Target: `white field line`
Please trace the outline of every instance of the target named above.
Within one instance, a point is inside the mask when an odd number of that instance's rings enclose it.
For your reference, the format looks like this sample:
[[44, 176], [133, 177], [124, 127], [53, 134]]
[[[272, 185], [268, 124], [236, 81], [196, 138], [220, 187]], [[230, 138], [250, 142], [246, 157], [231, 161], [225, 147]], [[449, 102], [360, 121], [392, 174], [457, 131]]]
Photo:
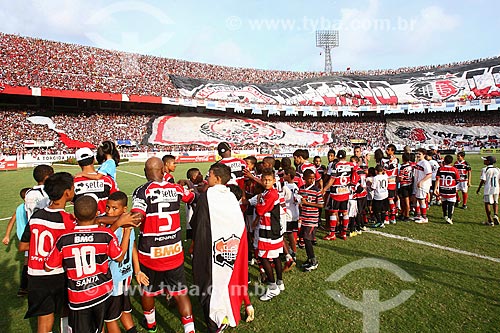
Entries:
[[147, 178], [143, 175], [142, 175], [135, 173], [122, 170], [119, 170], [117, 169], [118, 172], [120, 172], [132, 175], [138, 177], [146, 179]]
[[444, 246], [432, 243], [411, 238], [403, 236], [396, 235], [382, 232], [373, 230], [368, 230], [366, 232], [378, 235], [385, 237], [390, 238], [406, 241], [408, 242], [426, 246], [464, 255], [483, 259], [495, 262], [500, 264], [500, 258], [496, 258], [478, 254], [462, 250]]

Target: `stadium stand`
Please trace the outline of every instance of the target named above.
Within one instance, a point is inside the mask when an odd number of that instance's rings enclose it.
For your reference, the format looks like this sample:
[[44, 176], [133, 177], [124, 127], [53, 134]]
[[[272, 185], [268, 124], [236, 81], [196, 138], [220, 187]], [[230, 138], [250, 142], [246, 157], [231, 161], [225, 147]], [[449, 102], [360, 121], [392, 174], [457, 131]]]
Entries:
[[[105, 140], [111, 139], [115, 141], [119, 140], [130, 144], [121, 146], [121, 151], [126, 152], [162, 151], [179, 153], [196, 150], [201, 151], [213, 150], [213, 147], [199, 144], [161, 146], [144, 143], [144, 137], [151, 133], [148, 125], [158, 114], [85, 112], [79, 113], [74, 111], [70, 113], [59, 113], [51, 112], [50, 118], [58, 129], [63, 129], [72, 140], [86, 141], [96, 145]], [[396, 115], [357, 117], [346, 117], [330, 118], [328, 122], [317, 119], [307, 119], [271, 118], [264, 121], [272, 125], [283, 123], [298, 129], [327, 133], [332, 139], [324, 148], [337, 148], [354, 146], [356, 140], [364, 141], [368, 149], [385, 146], [388, 142], [386, 135], [386, 122], [403, 120], [409, 123], [413, 121], [422, 121], [421, 116], [417, 114], [401, 115]], [[12, 155], [30, 153], [35, 155], [44, 154], [65, 154], [74, 153], [75, 149], [66, 147], [55, 131], [50, 130], [44, 125], [34, 124], [26, 119], [31, 116], [48, 114], [44, 111], [5, 109], [0, 112], [0, 124], [1, 152], [5, 155]], [[426, 115], [425, 122], [458, 127], [483, 126], [500, 126], [500, 115], [498, 111], [479, 112], [472, 110], [465, 112], [442, 112], [430, 113]], [[30, 141], [53, 141], [54, 145], [50, 147], [38, 147], [30, 148], [25, 142]], [[238, 145], [243, 150], [259, 149], [267, 146], [254, 143]], [[484, 147], [484, 143], [471, 141], [470, 143], [458, 143], [470, 149]], [[444, 148], [451, 146], [457, 142], [445, 138], [439, 145]], [[487, 143], [488, 148], [497, 147], [499, 143], [495, 139]], [[416, 146], [420, 142], [408, 140], [402, 143]], [[282, 149], [294, 149], [300, 146], [288, 145]]]
[[[300, 72], [238, 68], [201, 63], [101, 49], [92, 47], [0, 33], [0, 82], [14, 86], [25, 86], [46, 87], [55, 89], [157, 96], [179, 97], [179, 93], [170, 80], [169, 74], [193, 78], [221, 81], [255, 83], [255, 84], [315, 78], [326, 74], [321, 72]], [[389, 69], [344, 71], [330, 73], [334, 75], [380, 75], [404, 73], [416, 71], [431, 70], [452, 66], [471, 64], [486, 59], [478, 59], [458, 63]]]

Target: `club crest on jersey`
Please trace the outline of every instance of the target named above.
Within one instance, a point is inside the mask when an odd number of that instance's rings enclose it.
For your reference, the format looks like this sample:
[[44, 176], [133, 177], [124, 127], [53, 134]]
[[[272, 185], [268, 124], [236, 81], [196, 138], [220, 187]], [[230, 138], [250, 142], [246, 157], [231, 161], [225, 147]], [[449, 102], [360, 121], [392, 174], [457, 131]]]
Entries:
[[236, 260], [237, 255], [240, 242], [240, 238], [233, 234], [227, 239], [221, 238], [217, 240], [213, 243], [214, 262], [218, 265], [222, 267], [226, 265], [232, 269]]

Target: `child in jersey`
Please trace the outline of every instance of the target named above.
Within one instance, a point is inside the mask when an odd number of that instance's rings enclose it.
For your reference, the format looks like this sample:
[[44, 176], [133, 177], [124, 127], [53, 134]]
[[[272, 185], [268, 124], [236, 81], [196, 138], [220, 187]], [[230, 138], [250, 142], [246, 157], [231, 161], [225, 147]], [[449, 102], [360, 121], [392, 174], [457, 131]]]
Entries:
[[70, 311], [69, 320], [70, 332], [101, 332], [106, 311], [110, 305], [109, 300], [113, 284], [108, 266], [109, 258], [121, 262], [127, 252], [131, 228], [127, 228], [124, 232], [122, 245], [120, 247], [116, 236], [107, 228], [101, 227], [96, 223], [97, 207], [97, 202], [93, 197], [86, 195], [75, 201], [74, 210], [78, 225], [72, 230], [67, 230], [57, 240], [45, 263], [45, 268], [48, 272], [63, 266], [68, 280], [67, 288]]
[[454, 165], [459, 172], [460, 177], [459, 181], [457, 185], [457, 200], [454, 207], [458, 207], [460, 200], [459, 193], [461, 190], [463, 198], [462, 205], [462, 209], [467, 209], [468, 194], [468, 190], [471, 185], [471, 179], [472, 173], [470, 164], [465, 160], [465, 152], [461, 151], [462, 152], [457, 153], [457, 159]]
[[319, 213], [324, 204], [323, 200], [323, 196], [320, 189], [315, 184], [315, 176], [314, 171], [307, 169], [304, 172], [303, 177], [305, 184], [299, 190], [299, 194], [301, 197], [299, 218], [301, 222], [301, 236], [304, 240], [307, 256], [308, 257], [307, 261], [303, 266], [305, 271], [311, 271], [317, 269], [318, 265], [318, 262], [315, 256], [314, 250], [312, 242], [314, 240], [315, 234], [318, 224]]
[[289, 253], [295, 263], [297, 250], [296, 247], [296, 240], [298, 231], [299, 209], [299, 203], [301, 202], [301, 198], [298, 194], [300, 190], [294, 181], [296, 175], [294, 167], [289, 167], [284, 170], [284, 177], [283, 175], [284, 183], [283, 188], [287, 187], [290, 191], [291, 195], [289, 198], [285, 198], [287, 211], [290, 212], [291, 220], [287, 222], [287, 227], [285, 235], [288, 241]]
[[384, 168], [380, 165], [375, 166], [376, 175], [373, 179], [373, 183], [370, 185], [373, 190], [373, 200], [372, 207], [376, 222], [373, 227], [383, 227], [386, 220], [387, 214], [389, 210], [388, 189], [388, 178], [384, 171]]
[[[26, 213], [24, 200], [26, 192], [31, 188], [22, 188], [19, 194], [23, 201], [16, 209], [16, 210], [10, 219], [8, 223], [5, 235], [2, 241], [6, 247], [10, 242], [10, 235], [15, 222], [16, 226], [16, 234], [19, 241], [21, 238], [28, 221]], [[17, 296], [20, 297], [27, 295], [28, 281], [28, 252], [25, 250], [25, 254], [23, 266], [21, 273], [21, 280], [20, 287], [17, 293]]]
[[[482, 157], [485, 166], [481, 172], [480, 183], [476, 192], [477, 195], [484, 184], [484, 203], [487, 220], [484, 224], [492, 226], [499, 224], [498, 211], [498, 198], [500, 190], [499, 184], [500, 180], [500, 170], [493, 165], [496, 163], [496, 158], [493, 156], [488, 156], [486, 157]], [[491, 208], [493, 208], [493, 219], [491, 216]]]
[[[256, 220], [259, 230], [259, 236], [257, 248], [259, 257], [261, 261], [267, 277], [268, 286], [266, 292], [260, 298], [261, 301], [267, 301], [278, 295], [285, 289], [282, 277], [282, 264], [279, 257], [283, 250], [283, 238], [281, 234], [280, 215], [280, 203], [278, 191], [273, 187], [276, 180], [274, 170], [268, 168], [262, 171], [261, 181], [264, 188], [264, 192], [258, 195], [257, 202], [255, 209], [258, 217]], [[276, 281], [271, 263], [274, 259], [274, 268], [276, 272]]]
[[414, 178], [413, 185], [413, 194], [415, 198], [417, 203], [416, 210], [416, 215], [414, 219], [414, 223], [428, 223], [427, 212], [428, 206], [428, 202], [427, 200], [429, 191], [430, 191], [432, 180], [432, 169], [430, 163], [426, 159], [427, 151], [423, 148], [418, 148], [416, 154], [417, 163], [414, 165], [413, 174]]
[[457, 169], [452, 165], [453, 161], [453, 157], [450, 155], [446, 155], [444, 159], [444, 165], [438, 169], [436, 176], [436, 183], [434, 189], [435, 195], [441, 197], [443, 216], [446, 223], [453, 224], [452, 220], [453, 216], [454, 207], [456, 199], [457, 183], [460, 177]]
[[[120, 262], [110, 261], [109, 266], [112, 275], [113, 285], [113, 289], [112, 294], [109, 300], [104, 319], [108, 333], [120, 333], [119, 319], [127, 333], [136, 333], [137, 330], [132, 318], [131, 313], [132, 309], [128, 292], [130, 286], [133, 270], [133, 258], [137, 256], [137, 250], [135, 247], [135, 233], [132, 229], [130, 232], [128, 248], [123, 260]], [[106, 216], [118, 217], [127, 212], [128, 198], [126, 194], [120, 190], [111, 194], [108, 198], [106, 205]], [[115, 222], [111, 227], [120, 244], [124, 241], [125, 228], [118, 227]], [[136, 277], [140, 284], [146, 284], [149, 282], [146, 276], [142, 272], [138, 271]]]
[[92, 174], [84, 172], [75, 175], [75, 177], [80, 176], [86, 177], [90, 179], [101, 179], [105, 175], [110, 175], [116, 183], [116, 168], [118, 167], [120, 160], [120, 156], [119, 152], [116, 147], [115, 143], [111, 141], [103, 141], [99, 146], [97, 150], [96, 157], [97, 162], [100, 166], [97, 171], [97, 174]]
[[398, 185], [399, 183], [398, 196], [400, 201], [401, 209], [401, 220], [407, 222], [410, 220], [410, 198], [412, 194], [413, 182], [413, 167], [410, 161], [410, 153], [406, 152], [402, 154], [402, 161], [403, 163], [400, 167], [398, 173]]
[[[29, 250], [28, 263], [28, 310], [24, 318], [37, 317], [38, 332], [52, 332], [55, 312], [63, 312], [67, 306], [66, 279], [62, 265], [53, 266], [54, 270], [49, 272], [45, 271], [44, 264], [58, 237], [66, 231], [75, 228], [75, 217], [71, 214], [64, 211], [67, 202], [72, 201], [74, 194], [73, 176], [66, 172], [58, 172], [47, 178], [44, 183], [44, 190], [51, 201], [49, 206], [35, 211], [29, 220], [24, 231], [19, 244], [19, 251]], [[62, 319], [61, 325], [65, 326], [66, 319]]]

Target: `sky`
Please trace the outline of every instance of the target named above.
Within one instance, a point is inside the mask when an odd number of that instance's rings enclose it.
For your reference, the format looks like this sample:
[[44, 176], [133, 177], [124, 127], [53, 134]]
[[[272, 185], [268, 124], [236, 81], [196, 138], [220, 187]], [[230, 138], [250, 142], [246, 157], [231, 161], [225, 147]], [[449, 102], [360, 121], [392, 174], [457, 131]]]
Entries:
[[260, 0], [234, 1], [227, 0], [209, 1], [198, 0], [166, 1], [141, 0], [137, 1], [70, 0], [0, 0], [0, 31], [34, 37], [124, 51], [228, 66], [299, 71], [322, 71], [324, 67], [324, 52], [316, 46], [315, 34], [317, 30], [339, 30], [339, 46], [332, 50], [332, 70], [345, 70], [348, 66], [353, 70], [396, 68], [410, 66], [447, 63], [500, 55], [500, 46], [498, 42], [500, 2], [483, 0], [441, 1], [422, 0], [409, 2], [388, 0], [314, 1], [282, 0], [264, 1]]

